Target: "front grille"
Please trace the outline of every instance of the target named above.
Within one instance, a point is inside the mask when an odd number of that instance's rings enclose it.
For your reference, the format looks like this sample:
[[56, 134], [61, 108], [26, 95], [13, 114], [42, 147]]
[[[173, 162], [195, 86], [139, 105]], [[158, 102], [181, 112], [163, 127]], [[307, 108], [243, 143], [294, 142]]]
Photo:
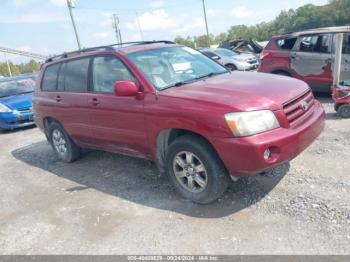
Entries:
[[248, 60], [248, 63], [252, 64], [256, 64], [257, 62], [257, 60]]
[[312, 93], [310, 89], [308, 91], [299, 97], [285, 104], [284, 103], [283, 109], [284, 113], [286, 116], [288, 121], [291, 126], [296, 125], [299, 119], [300, 119], [308, 112], [313, 108], [314, 104], [314, 98]]

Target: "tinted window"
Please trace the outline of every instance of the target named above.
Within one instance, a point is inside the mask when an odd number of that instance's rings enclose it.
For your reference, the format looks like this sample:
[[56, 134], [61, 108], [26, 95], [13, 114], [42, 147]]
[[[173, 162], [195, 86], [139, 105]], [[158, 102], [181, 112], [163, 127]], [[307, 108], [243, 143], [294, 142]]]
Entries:
[[59, 70], [57, 82], [57, 90], [60, 91], [64, 91], [64, 86], [65, 70], [66, 64], [64, 64], [66, 63], [62, 64]]
[[282, 49], [287, 50], [291, 50], [294, 46], [297, 40], [297, 38], [289, 38], [285, 39], [281, 39], [277, 41], [277, 45]]
[[114, 90], [113, 83], [117, 81], [128, 80], [135, 80], [131, 74], [124, 64], [117, 58], [113, 56], [102, 56], [100, 57], [95, 57], [93, 61], [93, 91], [98, 92], [105, 92], [112, 93]]
[[47, 67], [46, 71], [45, 71], [42, 83], [42, 90], [45, 91], [55, 91], [57, 86], [57, 76], [60, 65], [61, 64], [57, 64]]
[[88, 75], [89, 59], [90, 61], [89, 57], [84, 59], [80, 59], [67, 62], [65, 70], [65, 91], [72, 92], [87, 92]]
[[330, 53], [331, 49], [331, 39], [330, 35], [315, 35], [313, 36], [303, 36], [301, 39], [300, 47], [300, 51], [305, 52], [327, 53]]

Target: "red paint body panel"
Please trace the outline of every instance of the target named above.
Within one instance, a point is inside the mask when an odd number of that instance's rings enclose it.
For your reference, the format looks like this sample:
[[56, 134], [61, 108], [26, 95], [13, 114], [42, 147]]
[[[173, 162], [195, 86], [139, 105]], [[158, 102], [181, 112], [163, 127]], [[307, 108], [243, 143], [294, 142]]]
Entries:
[[[273, 37], [263, 51], [261, 57], [262, 57], [258, 71], [265, 73], [273, 73], [284, 72], [295, 78], [303, 81], [307, 83], [316, 91], [329, 92], [333, 81], [332, 70], [332, 62], [326, 62], [328, 58], [332, 61], [332, 54], [323, 54], [298, 52], [295, 47], [290, 50], [284, 50], [278, 47], [277, 41], [289, 37], [279, 36], [277, 37]], [[298, 63], [303, 67], [310, 68], [310, 72], [306, 73], [300, 73], [297, 66], [293, 66], [293, 59], [297, 61], [301, 59], [303, 60]], [[313, 65], [321, 72], [312, 72]], [[295, 45], [298, 45], [298, 40]]]
[[[83, 93], [79, 94], [61, 92], [42, 92], [40, 86], [44, 70], [49, 64], [44, 65], [38, 79], [38, 87], [33, 98], [36, 125], [44, 131], [44, 119], [49, 116], [61, 123], [68, 133], [78, 145], [138, 156], [156, 161], [156, 154], [157, 138], [161, 131], [175, 128], [191, 131], [204, 137], [210, 142], [221, 158], [229, 172], [233, 175], [246, 175], [256, 173], [292, 159], [308, 146], [320, 133], [324, 124], [324, 112], [318, 101], [295, 126], [291, 127], [283, 110], [285, 104], [289, 103], [309, 90], [308, 86], [303, 82], [294, 79], [260, 73], [238, 72], [215, 76], [199, 81], [157, 92], [153, 87], [127, 57], [127, 53], [165, 47], [170, 45], [154, 44], [156, 45], [130, 47], [115, 51], [98, 51], [86, 54], [81, 57], [94, 55], [111, 54], [120, 58], [135, 76], [137, 84], [140, 88], [138, 96], [127, 96], [123, 97], [110, 94]], [[227, 124], [224, 117], [225, 113], [256, 110], [266, 109], [274, 112], [280, 124], [280, 128], [250, 137], [240, 138], [234, 137]], [[271, 162], [263, 159], [263, 151], [270, 146], [277, 147], [276, 152], [280, 155]], [[60, 95], [60, 101], [55, 100]]]

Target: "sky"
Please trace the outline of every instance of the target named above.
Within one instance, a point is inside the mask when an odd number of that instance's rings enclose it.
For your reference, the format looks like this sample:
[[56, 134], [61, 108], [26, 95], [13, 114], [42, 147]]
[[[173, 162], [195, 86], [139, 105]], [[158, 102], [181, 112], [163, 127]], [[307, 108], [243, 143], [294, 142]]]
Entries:
[[[75, 0], [75, 6], [73, 12], [82, 47], [87, 47], [115, 43], [116, 39], [114, 30], [112, 26], [112, 16], [114, 12], [119, 18], [122, 37], [123, 41], [154, 40], [173, 40], [178, 34], [184, 37], [205, 34], [205, 26], [203, 17], [202, 0]], [[77, 49], [77, 44], [65, 0], [0, 0], [0, 46], [13, 48], [47, 55], [60, 53]], [[327, 4], [328, 0], [294, 0], [290, 1], [276, 0], [205, 0], [208, 20], [209, 32], [215, 35], [221, 32], [226, 32], [231, 26], [240, 24], [251, 25], [264, 21], [273, 20], [281, 10], [298, 7], [308, 3], [319, 5]], [[9, 60], [16, 62], [25, 62], [27, 58], [9, 54]], [[0, 53], [0, 61], [4, 61], [4, 55]]]

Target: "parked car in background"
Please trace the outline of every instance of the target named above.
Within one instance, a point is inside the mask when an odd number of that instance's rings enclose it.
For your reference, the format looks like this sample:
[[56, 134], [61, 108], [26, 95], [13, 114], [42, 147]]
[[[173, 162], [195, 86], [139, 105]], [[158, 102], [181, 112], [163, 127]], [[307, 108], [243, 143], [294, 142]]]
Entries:
[[24, 75], [13, 77], [0, 78], [0, 129], [13, 129], [30, 125], [33, 125], [34, 123], [32, 108], [32, 95], [34, 91], [35, 83], [35, 75], [31, 74]]
[[213, 59], [218, 61], [218, 62], [226, 67], [230, 70], [233, 71], [237, 70], [242, 71], [249, 71], [257, 69], [259, 65], [258, 60], [254, 55], [250, 54], [239, 54], [230, 50], [222, 48], [206, 48], [204, 49], [200, 49], [201, 52], [207, 56]]
[[82, 147], [100, 149], [145, 158], [156, 162], [159, 169], [166, 173], [177, 191], [184, 197], [198, 203], [209, 203], [220, 197], [228, 186], [231, 178], [255, 174], [284, 163], [294, 158], [313, 142], [323, 129], [325, 114], [319, 102], [315, 100], [309, 87], [303, 82], [290, 78], [250, 72], [232, 72], [196, 50], [167, 41], [131, 43], [120, 48], [115, 45], [87, 49], [65, 54], [51, 58], [42, 66], [33, 100], [36, 124], [45, 134], [57, 155], [62, 161], [71, 162], [79, 158]]
[[302, 80], [308, 83], [313, 90], [319, 92], [325, 92], [329, 93], [333, 82], [332, 70], [334, 61], [336, 33], [344, 33], [342, 63], [341, 80], [350, 80], [350, 27], [335, 27], [329, 28], [314, 29], [301, 32], [287, 34], [273, 37], [265, 48], [261, 54], [259, 71], [263, 72], [289, 76]]
[[258, 58], [264, 47], [258, 42], [252, 39], [236, 39], [234, 40], [227, 40], [221, 43], [220, 42], [219, 48], [223, 48], [239, 53], [248, 53], [253, 55]]

